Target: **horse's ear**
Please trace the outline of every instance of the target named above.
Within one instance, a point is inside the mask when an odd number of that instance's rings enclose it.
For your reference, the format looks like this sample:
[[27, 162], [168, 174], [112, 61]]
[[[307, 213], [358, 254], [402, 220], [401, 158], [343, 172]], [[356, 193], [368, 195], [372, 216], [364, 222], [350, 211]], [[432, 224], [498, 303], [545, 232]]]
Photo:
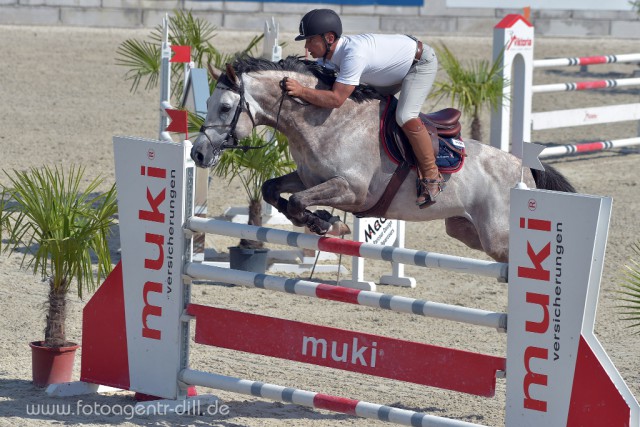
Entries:
[[212, 80], [217, 81], [222, 74], [222, 70], [219, 69], [214, 67], [211, 63], [208, 63], [207, 67], [208, 67], [209, 74], [212, 79]]
[[236, 85], [240, 85], [238, 84], [240, 83], [235, 71], [230, 63], [226, 63], [226, 74], [229, 79]]

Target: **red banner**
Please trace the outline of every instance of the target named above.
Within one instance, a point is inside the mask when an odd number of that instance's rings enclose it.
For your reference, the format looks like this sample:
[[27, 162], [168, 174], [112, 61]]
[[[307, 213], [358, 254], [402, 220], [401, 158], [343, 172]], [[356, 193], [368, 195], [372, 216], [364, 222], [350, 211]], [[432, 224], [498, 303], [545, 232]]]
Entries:
[[495, 395], [496, 371], [505, 369], [506, 362], [504, 358], [374, 335], [222, 309], [190, 303], [187, 310], [188, 314], [196, 317], [195, 342], [202, 344], [361, 373], [489, 397]]

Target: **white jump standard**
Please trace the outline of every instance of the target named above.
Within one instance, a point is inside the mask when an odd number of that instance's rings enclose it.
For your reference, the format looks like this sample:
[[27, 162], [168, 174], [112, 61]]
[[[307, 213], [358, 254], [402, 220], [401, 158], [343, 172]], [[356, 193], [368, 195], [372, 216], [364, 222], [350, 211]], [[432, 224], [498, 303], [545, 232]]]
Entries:
[[[494, 29], [493, 51], [494, 59], [501, 58], [502, 65], [501, 77], [512, 81], [503, 90], [504, 95], [497, 109], [491, 116], [491, 145], [520, 157], [522, 153], [522, 142], [531, 142], [531, 131], [640, 120], [640, 103], [622, 104], [540, 112], [532, 112], [532, 99], [534, 94], [602, 89], [632, 86], [640, 86], [640, 78], [614, 79], [540, 85], [533, 85], [533, 70], [538, 68], [618, 63], [640, 62], [640, 53], [630, 54], [534, 60], [534, 27], [520, 15], [507, 15]], [[549, 146], [538, 157], [544, 157], [597, 151], [640, 144], [640, 126], [637, 135], [619, 140], [589, 142], [580, 144], [560, 146]]]
[[[342, 370], [489, 397], [495, 394], [496, 379], [506, 377], [506, 426], [639, 426], [640, 407], [593, 334], [597, 300], [611, 207], [611, 198], [521, 189], [511, 190], [510, 247], [508, 271], [508, 314], [434, 303], [403, 297], [234, 270], [193, 262], [190, 233], [211, 228], [232, 235], [305, 247], [330, 249], [336, 252], [390, 260], [402, 256], [402, 262], [433, 259], [451, 269], [476, 273], [466, 259], [440, 258], [424, 251], [398, 250], [245, 225], [228, 231], [216, 221], [193, 217], [193, 182], [196, 170], [187, 157], [189, 143], [173, 144], [136, 138], [114, 138], [118, 192], [122, 261], [84, 308], [81, 381], [132, 390], [176, 402], [188, 402], [188, 387], [199, 385], [411, 426], [469, 426], [473, 424], [402, 409], [191, 369], [189, 362], [190, 326], [195, 323], [195, 343]], [[304, 296], [477, 324], [507, 331], [507, 358], [375, 335], [190, 303], [191, 279], [204, 278]], [[488, 263], [491, 277], [502, 278], [505, 265]]]

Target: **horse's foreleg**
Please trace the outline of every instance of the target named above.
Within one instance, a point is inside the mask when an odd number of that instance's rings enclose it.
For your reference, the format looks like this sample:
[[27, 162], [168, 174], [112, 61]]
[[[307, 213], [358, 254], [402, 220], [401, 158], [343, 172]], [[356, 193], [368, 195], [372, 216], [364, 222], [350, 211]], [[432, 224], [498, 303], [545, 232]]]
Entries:
[[306, 224], [306, 219], [299, 218], [290, 216], [288, 206], [288, 201], [281, 196], [282, 193], [295, 193], [306, 189], [299, 176], [295, 170], [294, 172], [276, 178], [270, 179], [264, 182], [261, 189], [263, 198], [265, 201], [275, 207], [279, 212], [283, 214], [296, 226], [302, 227]]
[[307, 208], [310, 206], [327, 206], [340, 208], [342, 206], [352, 206], [362, 203], [357, 194], [345, 179], [341, 177], [335, 177], [331, 179], [311, 188], [292, 194], [289, 199], [288, 210], [290, 216], [305, 221], [305, 225], [313, 232], [321, 235], [325, 234], [331, 230], [331, 234], [346, 234], [350, 232], [347, 226], [340, 221], [333, 218], [328, 214], [311, 214]]

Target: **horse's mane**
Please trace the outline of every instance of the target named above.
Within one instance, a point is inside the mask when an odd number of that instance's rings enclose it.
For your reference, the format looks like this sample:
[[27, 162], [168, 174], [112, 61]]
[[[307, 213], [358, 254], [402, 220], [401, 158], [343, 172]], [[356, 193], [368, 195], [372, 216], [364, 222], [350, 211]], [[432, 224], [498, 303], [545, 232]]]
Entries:
[[[247, 55], [243, 55], [236, 58], [233, 64], [236, 73], [240, 75], [244, 73], [264, 71], [292, 71], [302, 74], [313, 75], [321, 82], [331, 88], [337, 76], [334, 71], [322, 66], [316, 61], [305, 60], [295, 56], [289, 56], [277, 62], [270, 61], [266, 59], [252, 57]], [[380, 100], [384, 97], [370, 86], [364, 85], [358, 85], [349, 98], [359, 103], [370, 100]]]

